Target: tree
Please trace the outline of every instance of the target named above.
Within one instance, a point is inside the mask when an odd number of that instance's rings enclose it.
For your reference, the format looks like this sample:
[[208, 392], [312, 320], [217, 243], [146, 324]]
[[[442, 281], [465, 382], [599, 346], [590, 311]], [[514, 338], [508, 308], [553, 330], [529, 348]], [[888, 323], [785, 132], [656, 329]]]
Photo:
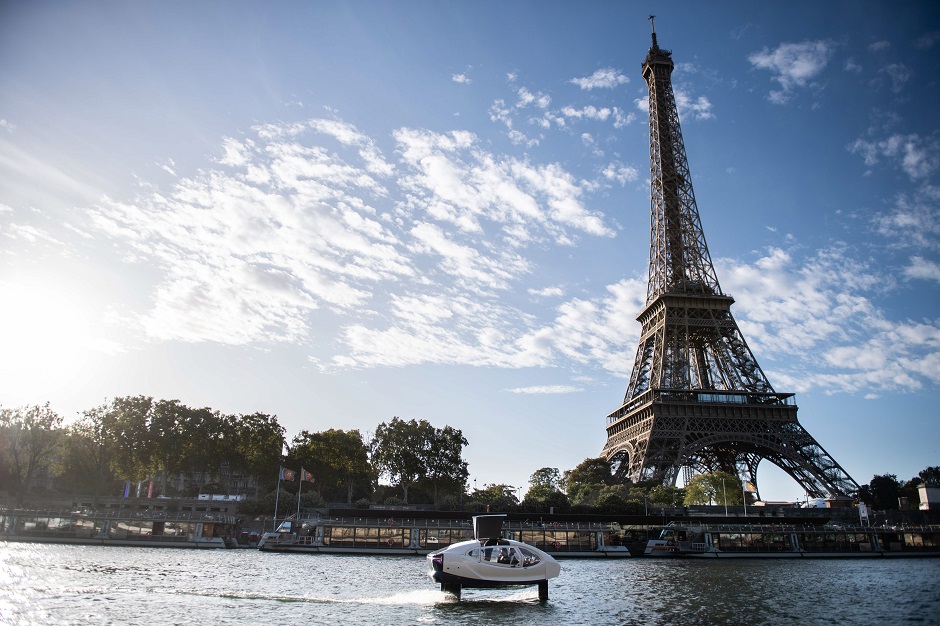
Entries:
[[105, 418], [105, 432], [114, 444], [112, 460], [112, 468], [119, 479], [135, 482], [143, 480], [149, 475], [153, 448], [149, 426], [149, 420], [154, 402], [152, 396], [116, 397], [109, 406]]
[[103, 490], [115, 483], [115, 476], [111, 470], [114, 442], [107, 436], [106, 425], [108, 404], [83, 411], [81, 418], [67, 428], [63, 465], [64, 470], [60, 479], [65, 485], [70, 485], [74, 492], [92, 492], [97, 498]]
[[936, 486], [940, 485], [940, 466], [932, 466], [926, 468], [919, 473], [919, 477], [921, 481], [930, 485]]
[[377, 427], [371, 448], [371, 461], [377, 472], [386, 475], [401, 487], [404, 501], [407, 505], [409, 488], [418, 483], [430, 484], [435, 502], [442, 487], [449, 492], [460, 493], [465, 487], [468, 474], [467, 464], [462, 457], [462, 450], [468, 443], [460, 430], [447, 426], [441, 429], [435, 428], [425, 420], [402, 420], [395, 416], [389, 424], [383, 423]]
[[483, 489], [475, 490], [471, 495], [471, 500], [489, 506], [492, 512], [510, 510], [514, 508], [518, 505], [518, 500], [516, 496], [516, 488], [510, 485], [504, 484], [486, 484]]
[[559, 490], [563, 481], [561, 474], [558, 468], [543, 467], [537, 470], [530, 476], [529, 483], [531, 487], [542, 486], [547, 487], [552, 490]]
[[563, 482], [568, 496], [572, 505], [593, 505], [604, 487], [614, 483], [610, 462], [602, 458], [587, 458], [572, 470], [565, 471], [563, 475]]
[[599, 484], [606, 485], [613, 484], [612, 466], [610, 462], [602, 458], [587, 458], [572, 470], [565, 471], [563, 480], [566, 489], [570, 494], [572, 489], [578, 485]]
[[860, 500], [868, 504], [875, 510], [896, 510], [898, 507], [898, 499], [901, 485], [895, 474], [886, 474], [884, 475], [875, 475], [869, 483], [864, 489], [860, 488], [859, 495]]
[[416, 482], [427, 475], [427, 470], [422, 452], [429, 437], [430, 424], [422, 419], [420, 423], [414, 420], [405, 421], [395, 416], [390, 423], [381, 423], [377, 428], [372, 442], [371, 461], [380, 474], [385, 474], [402, 488], [404, 504], [408, 504], [408, 490]]
[[697, 475], [686, 485], [684, 504], [689, 505], [705, 505], [713, 502], [717, 505], [743, 505], [743, 497], [742, 484], [739, 478], [726, 472], [717, 471]]
[[48, 402], [42, 406], [35, 406], [12, 409], [0, 409], [0, 429], [5, 431], [6, 448], [3, 452], [7, 456], [10, 475], [13, 481], [13, 489], [17, 504], [21, 502], [32, 481], [41, 471], [50, 469], [58, 447], [62, 439], [62, 417], [52, 410]]
[[254, 476], [259, 484], [272, 484], [278, 475], [278, 471], [285, 445], [284, 429], [278, 422], [276, 417], [262, 413], [254, 413], [246, 415], [230, 416], [226, 418], [227, 423], [226, 432], [230, 439], [231, 461], [233, 468]]
[[461, 430], [446, 426], [440, 429], [435, 428], [429, 433], [430, 439], [425, 455], [426, 473], [426, 480], [432, 484], [433, 503], [436, 507], [439, 502], [439, 493], [443, 490], [451, 494], [463, 492], [469, 476], [468, 464], [462, 457], [463, 448], [468, 445], [468, 441], [463, 435]]
[[660, 484], [655, 486], [649, 491], [648, 498], [648, 504], [662, 506], [675, 506], [684, 502], [685, 494], [685, 490], [682, 488]]
[[336, 500], [345, 499], [347, 503], [352, 503], [355, 487], [370, 484], [373, 474], [368, 458], [368, 450], [358, 430], [347, 431], [332, 429], [316, 433], [303, 430], [293, 439], [288, 456], [289, 462], [314, 474], [316, 490], [327, 499]]
[[561, 473], [557, 468], [544, 467], [537, 470], [530, 476], [529, 481], [530, 486], [524, 497], [522, 505], [526, 508], [537, 510], [549, 510], [553, 508], [558, 512], [569, 511], [571, 504], [567, 495], [560, 490], [563, 479]]

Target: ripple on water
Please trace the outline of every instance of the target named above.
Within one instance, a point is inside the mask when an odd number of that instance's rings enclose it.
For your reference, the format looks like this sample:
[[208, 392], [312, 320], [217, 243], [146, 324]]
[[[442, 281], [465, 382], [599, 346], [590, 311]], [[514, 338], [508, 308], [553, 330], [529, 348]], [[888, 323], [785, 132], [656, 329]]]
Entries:
[[831, 624], [835, 614], [841, 624], [934, 623], [940, 611], [940, 559], [891, 560], [681, 561], [643, 559], [563, 561], [561, 576], [551, 582], [548, 603], [538, 603], [536, 588], [464, 591], [461, 602], [428, 580], [425, 558], [271, 554], [248, 550], [208, 551], [0, 543], [0, 624], [79, 624], [302, 623], [306, 625], [346, 623], [490, 624], [628, 624], [693, 626], [719, 624]]

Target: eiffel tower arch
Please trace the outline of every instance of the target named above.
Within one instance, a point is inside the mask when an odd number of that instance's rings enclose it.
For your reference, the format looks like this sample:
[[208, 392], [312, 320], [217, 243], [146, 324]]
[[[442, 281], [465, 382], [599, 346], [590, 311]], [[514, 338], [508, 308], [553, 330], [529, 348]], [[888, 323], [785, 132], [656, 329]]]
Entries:
[[654, 480], [674, 486], [682, 471], [686, 480], [696, 473], [724, 470], [758, 487], [757, 468], [762, 459], [773, 463], [797, 481], [812, 498], [855, 494], [859, 486], [798, 422], [794, 394], [775, 392], [748, 346], [731, 313], [732, 297], [722, 292], [706, 244], [692, 186], [671, 79], [674, 66], [670, 51], [659, 48], [654, 28], [651, 46], [641, 68], [649, 89], [650, 174], [651, 188], [651, 240], [646, 304], [637, 317], [642, 327], [630, 380], [622, 405], [607, 416], [607, 442], [600, 455], [612, 462], [616, 475], [624, 481]]

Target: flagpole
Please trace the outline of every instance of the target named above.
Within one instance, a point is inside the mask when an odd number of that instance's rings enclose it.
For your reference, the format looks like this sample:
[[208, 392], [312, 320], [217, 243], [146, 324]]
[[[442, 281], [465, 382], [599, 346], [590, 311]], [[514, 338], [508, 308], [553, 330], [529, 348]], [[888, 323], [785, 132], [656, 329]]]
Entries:
[[726, 488], [725, 481], [723, 478], [722, 483], [723, 488], [724, 506], [724, 510], [725, 516], [726, 518], [728, 514], [727, 507], [727, 503]]
[[747, 517], [746, 500], [746, 489], [744, 485], [742, 485], [742, 498], [744, 506], [744, 517]]
[[273, 531], [277, 531], [277, 517], [279, 497], [280, 485], [281, 479], [283, 472], [283, 468], [279, 468], [279, 475], [276, 488], [276, 498], [274, 515], [273, 522]]
[[302, 488], [302, 484], [304, 481], [305, 474], [305, 470], [302, 466], [300, 476], [298, 492], [297, 501], [297, 512], [296, 516], [298, 523], [300, 519], [300, 500]]

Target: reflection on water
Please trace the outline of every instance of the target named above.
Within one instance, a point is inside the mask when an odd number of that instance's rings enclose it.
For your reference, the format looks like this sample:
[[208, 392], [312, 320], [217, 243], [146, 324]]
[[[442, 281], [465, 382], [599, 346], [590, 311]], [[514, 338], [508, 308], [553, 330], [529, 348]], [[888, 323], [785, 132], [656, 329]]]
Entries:
[[168, 624], [211, 623], [280, 624], [392, 623], [447, 624], [663, 624], [692, 625], [725, 624], [820, 624], [935, 623], [940, 612], [940, 559], [885, 560], [685, 561], [634, 559], [599, 561], [564, 560], [561, 576], [551, 582], [549, 602], [540, 605], [536, 588], [465, 591], [460, 602], [428, 580], [424, 558], [270, 554], [247, 550], [212, 551], [0, 543], [0, 624]]

